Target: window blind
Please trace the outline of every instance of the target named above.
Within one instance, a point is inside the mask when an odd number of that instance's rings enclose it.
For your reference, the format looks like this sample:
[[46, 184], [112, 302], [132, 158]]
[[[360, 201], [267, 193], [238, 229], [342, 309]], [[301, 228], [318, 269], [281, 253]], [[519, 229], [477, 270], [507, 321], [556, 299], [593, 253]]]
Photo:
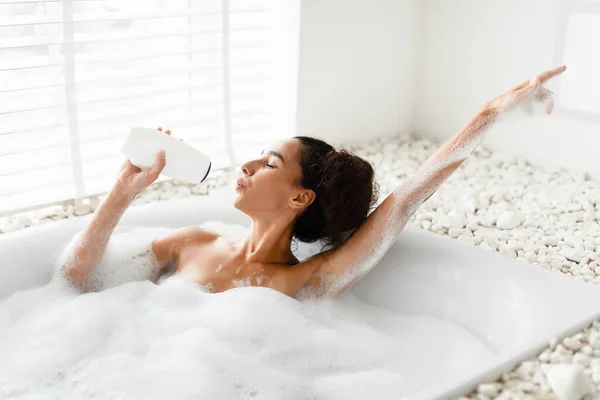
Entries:
[[228, 167], [259, 151], [263, 145], [293, 132], [298, 41], [299, 2], [258, 0], [74, 0], [0, 1], [0, 214], [106, 192], [111, 187], [123, 159], [120, 149], [131, 126], [168, 127], [178, 136], [212, 157], [214, 169]]

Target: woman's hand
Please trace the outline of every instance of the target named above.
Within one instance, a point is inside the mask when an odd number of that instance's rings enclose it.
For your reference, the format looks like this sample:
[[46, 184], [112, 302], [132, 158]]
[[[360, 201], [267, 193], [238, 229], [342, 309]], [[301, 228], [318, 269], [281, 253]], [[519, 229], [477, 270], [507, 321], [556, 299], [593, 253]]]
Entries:
[[[166, 163], [165, 156], [165, 152], [161, 151], [157, 156], [155, 163], [151, 168], [143, 170], [135, 166], [128, 160], [124, 162], [121, 168], [120, 174], [115, 185], [115, 188], [133, 198], [150, 185], [155, 182], [164, 168]], [[171, 136], [171, 131], [168, 128], [164, 133]], [[156, 129], [162, 132], [162, 128], [160, 127]]]
[[520, 108], [530, 115], [533, 113], [533, 106], [537, 103], [543, 103], [546, 114], [551, 114], [554, 105], [553, 96], [553, 92], [547, 89], [543, 86], [548, 80], [560, 74], [566, 70], [566, 66], [561, 66], [540, 74], [533, 78], [518, 85], [508, 92], [485, 104], [483, 108], [485, 112], [499, 113], [511, 110], [516, 108]]

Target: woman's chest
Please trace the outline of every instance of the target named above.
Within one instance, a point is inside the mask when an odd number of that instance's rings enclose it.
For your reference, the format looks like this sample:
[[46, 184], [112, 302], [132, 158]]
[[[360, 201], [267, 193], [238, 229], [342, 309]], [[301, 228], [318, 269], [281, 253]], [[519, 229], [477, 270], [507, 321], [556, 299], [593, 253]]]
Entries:
[[223, 292], [232, 288], [248, 286], [262, 286], [280, 290], [281, 272], [276, 266], [243, 262], [238, 258], [232, 257], [230, 250], [219, 248], [215, 246], [206, 245], [187, 248], [180, 253], [177, 265], [177, 274], [185, 277], [204, 287], [208, 291], [215, 293]]

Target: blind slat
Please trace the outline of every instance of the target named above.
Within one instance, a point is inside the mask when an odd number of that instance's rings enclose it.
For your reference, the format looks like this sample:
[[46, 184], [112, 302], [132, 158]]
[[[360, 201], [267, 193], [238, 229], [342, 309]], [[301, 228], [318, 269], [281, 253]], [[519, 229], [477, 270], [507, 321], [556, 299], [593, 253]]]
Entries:
[[[76, 35], [72, 42], [78, 45], [93, 44], [99, 44], [130, 41], [150, 40], [177, 37], [185, 37], [199, 35], [219, 35], [223, 32], [219, 30], [202, 29], [200, 30], [192, 30], [188, 31], [184, 30], [177, 32], [170, 32], [166, 34], [154, 34], [156, 33], [142, 35], [138, 34], [115, 34], [111, 37], [106, 37], [102, 35], [82, 34]], [[66, 41], [57, 34], [52, 35], [47, 35], [47, 38], [39, 38], [35, 40], [9, 39], [0, 39], [0, 50], [25, 49], [48, 46], [62, 46]], [[232, 28], [232, 31], [241, 32], [262, 31], [263, 33], [272, 29], [265, 26], [255, 26], [257, 27], [237, 28]]]
[[[214, 83], [216, 84], [211, 84], [191, 86], [187, 87], [183, 86], [168, 89], [152, 91], [151, 92], [134, 94], [117, 97], [78, 102], [77, 104], [82, 106], [103, 103], [115, 102], [124, 100], [145, 99], [151, 96], [155, 96], [173, 93], [189, 91], [197, 91], [210, 89], [214, 89], [222, 87], [222, 83]], [[45, 110], [60, 109], [66, 107], [66, 104], [57, 104], [59, 105], [43, 106], [26, 109], [20, 109], [4, 111], [0, 111], [0, 116], [5, 115]], [[246, 95], [252, 98], [261, 98], [260, 94], [249, 93], [251, 94]], [[265, 82], [268, 80], [254, 80], [250, 82], [256, 83]], [[245, 82], [241, 80], [236, 83], [242, 84]]]
[[[192, 8], [185, 10], [181, 10], [173, 12], [157, 12], [145, 14], [129, 13], [120, 13], [114, 12], [85, 14], [75, 13], [72, 23], [91, 23], [144, 20], [155, 19], [163, 19], [198, 16], [219, 16], [221, 11], [211, 11], [204, 8]], [[0, 27], [10, 27], [40, 25], [53, 25], [62, 24], [65, 22], [60, 18], [56, 18], [52, 19], [47, 16], [31, 15], [33, 16], [20, 16], [0, 19]], [[264, 8], [258, 9], [250, 9], [232, 10], [231, 14], [262, 14], [271, 11]]]
[[[86, 58], [76, 56], [75, 65], [92, 64], [117, 63], [127, 61], [149, 60], [154, 59], [168, 57], [172, 57], [180, 55], [205, 56], [209, 54], [217, 54], [221, 52], [220, 48], [207, 49], [183, 52], [180, 51], [171, 53], [167, 52], [160, 54], [154, 54], [146, 56], [130, 56], [106, 58], [106, 55], [84, 54]], [[2, 66], [7, 62], [0, 57], [0, 72], [5, 71], [27, 70], [39, 68], [56, 67], [60, 67], [64, 64], [55, 62], [52, 58], [46, 57], [32, 59], [35, 60], [43, 60], [43, 62], [28, 65], [10, 66]], [[249, 45], [231, 45], [231, 51], [252, 50], [267, 50], [270, 45], [260, 44], [253, 44]], [[19, 62], [25, 62], [29, 58], [23, 58]], [[267, 62], [263, 56], [262, 58], [263, 62]]]

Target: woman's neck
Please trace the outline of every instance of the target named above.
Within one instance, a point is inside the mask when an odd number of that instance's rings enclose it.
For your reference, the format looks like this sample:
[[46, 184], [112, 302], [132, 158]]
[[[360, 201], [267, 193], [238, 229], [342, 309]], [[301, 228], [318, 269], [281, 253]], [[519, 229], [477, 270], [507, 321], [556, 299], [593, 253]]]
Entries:
[[293, 264], [298, 263], [291, 251], [291, 240], [292, 236], [293, 218], [284, 218], [277, 219], [254, 219], [250, 233], [243, 242], [240, 251], [241, 254], [247, 262], [263, 263], [267, 264], [270, 263]]

